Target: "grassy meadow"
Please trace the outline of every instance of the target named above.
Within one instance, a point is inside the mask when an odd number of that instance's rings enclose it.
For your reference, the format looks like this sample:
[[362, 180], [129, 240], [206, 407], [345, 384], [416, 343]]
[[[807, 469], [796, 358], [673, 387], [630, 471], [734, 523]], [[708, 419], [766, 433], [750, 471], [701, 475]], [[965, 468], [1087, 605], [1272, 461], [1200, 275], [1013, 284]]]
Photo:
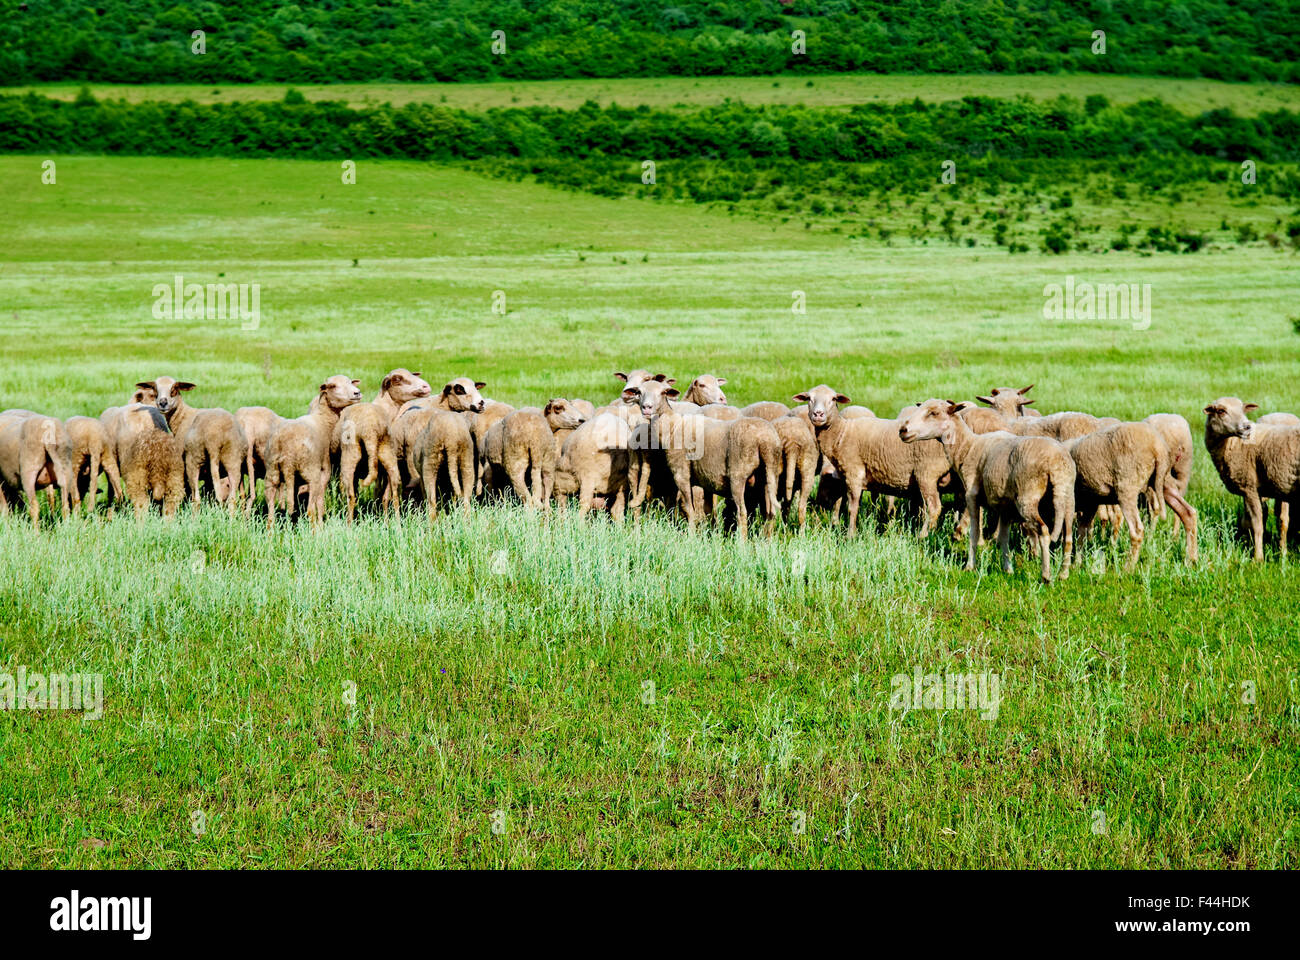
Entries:
[[[103, 673], [104, 717], [27, 710], [0, 716], [0, 861], [12, 866], [151, 867], [965, 867], [1294, 868], [1300, 860], [1300, 675], [1295, 562], [1254, 565], [1236, 535], [1235, 508], [1199, 445], [1190, 498], [1201, 514], [1201, 565], [1189, 570], [1168, 520], [1152, 531], [1135, 572], [1116, 570], [1120, 549], [1095, 541], [1069, 581], [1041, 587], [1026, 555], [1006, 577], [986, 546], [979, 571], [965, 573], [949, 527], [920, 543], [905, 519], [870, 524], [852, 543], [824, 515], [744, 544], [651, 511], [638, 525], [532, 514], [509, 504], [387, 523], [370, 510], [350, 529], [334, 510], [322, 530], [231, 519], [211, 507], [175, 520], [0, 521], [0, 670]], [[780, 399], [823, 381], [885, 415], [927, 396], [968, 398], [993, 386], [1034, 384], [1040, 408], [1135, 417], [1162, 410], [1187, 416], [1199, 441], [1201, 406], [1221, 394], [1296, 411], [1296, 255], [1253, 245], [1188, 254], [1009, 254], [994, 245], [879, 244], [696, 205], [604, 198], [426, 164], [362, 161], [350, 186], [334, 162], [57, 157], [57, 184], [41, 183], [41, 157], [0, 157], [0, 408], [28, 407], [66, 418], [124, 402], [134, 381], [166, 374], [196, 382], [192, 404], [301, 412], [324, 376], [347, 372], [372, 396], [387, 369], [406, 365], [436, 384], [465, 373], [487, 382], [486, 396], [521, 405], [564, 394], [603, 402], [617, 393], [612, 371], [638, 367], [726, 376], [731, 402]], [[261, 323], [154, 319], [151, 290], [180, 274], [188, 281], [260, 283]], [[1004, 687], [996, 720], [968, 710], [891, 710], [891, 677], [924, 673], [997, 673]], [[1151, 321], [1045, 319], [1044, 285], [1076, 281], [1151, 284]], [[1237, 215], [1226, 197], [1202, 199], [1212, 220]]]
[[[754, 104], [813, 104], [825, 107], [847, 107], [862, 103], [908, 101], [918, 97], [931, 101], [957, 100], [967, 96], [1052, 98], [1062, 94], [1078, 98], [1099, 94], [1120, 105], [1155, 97], [1188, 114], [1226, 106], [1241, 115], [1300, 107], [1300, 91], [1293, 85], [1273, 83], [1233, 83], [1197, 78], [1140, 77], [1091, 74], [1008, 74], [934, 75], [826, 74], [817, 76], [594, 78], [554, 80], [451, 83], [225, 84], [86, 84], [97, 98], [160, 102], [190, 100], [200, 103], [280, 100], [291, 86], [309, 100], [341, 100], [356, 108], [368, 104], [426, 102], [473, 110], [544, 105], [572, 109], [588, 101], [630, 107], [644, 105], [659, 109], [716, 104], [728, 99]], [[73, 100], [83, 84], [65, 83], [0, 88], [0, 93], [36, 92], [44, 96]]]

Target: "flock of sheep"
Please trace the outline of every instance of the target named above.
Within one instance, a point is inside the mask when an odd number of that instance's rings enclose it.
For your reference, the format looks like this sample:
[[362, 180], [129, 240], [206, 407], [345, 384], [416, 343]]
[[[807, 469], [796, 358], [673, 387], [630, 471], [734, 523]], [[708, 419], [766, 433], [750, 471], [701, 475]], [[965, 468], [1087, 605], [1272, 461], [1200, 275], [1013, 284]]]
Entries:
[[[765, 400], [740, 409], [727, 403], [722, 377], [699, 375], [681, 396], [670, 377], [645, 370], [614, 374], [625, 385], [619, 397], [599, 409], [586, 400], [554, 398], [543, 407], [515, 407], [482, 398], [482, 382], [458, 376], [436, 393], [419, 374], [400, 367], [387, 374], [374, 401], [363, 403], [360, 381], [338, 374], [321, 383], [304, 416], [288, 420], [266, 407], [194, 408], [183, 397], [196, 386], [167, 376], [137, 383], [129, 404], [63, 421], [22, 409], [0, 412], [0, 511], [22, 490], [34, 526], [39, 523], [38, 489], [58, 490], [65, 518], [86, 500], [92, 510], [104, 472], [107, 508], [125, 495], [140, 516], [156, 500], [169, 518], [188, 494], [197, 508], [206, 494], [228, 508], [252, 511], [261, 477], [269, 528], [279, 507], [293, 515], [302, 497], [313, 524], [324, 518], [327, 483], [336, 475], [352, 521], [359, 487], [378, 484], [384, 513], [423, 498], [432, 519], [447, 496], [468, 507], [472, 498], [511, 495], [542, 510], [577, 493], [583, 515], [597, 506], [620, 520], [628, 507], [636, 517], [648, 497], [684, 514], [691, 528], [722, 499], [740, 537], [745, 537], [751, 514], [762, 513], [768, 533], [783, 508], [803, 526], [816, 479], [818, 499], [837, 520], [842, 505], [853, 537], [863, 491], [919, 506], [922, 537], [936, 527], [948, 492], [961, 513], [955, 534], [969, 537], [968, 569], [974, 567], [983, 510], [995, 526], [1004, 569], [1011, 571], [1009, 533], [1019, 523], [1049, 582], [1051, 544], [1062, 543], [1061, 578], [1070, 574], [1075, 518], [1083, 540], [1098, 517], [1130, 532], [1129, 567], [1136, 563], [1144, 535], [1139, 499], [1155, 519], [1171, 508], [1186, 530], [1186, 563], [1197, 561], [1196, 512], [1185, 498], [1194, 461], [1191, 428], [1179, 414], [1158, 413], [1134, 423], [1072, 411], [1040, 416], [1023, 389], [996, 388], [976, 403], [933, 399], [906, 407], [893, 419], [881, 418], [824, 384], [793, 397], [798, 407]], [[1227, 396], [1206, 406], [1205, 445], [1227, 489], [1244, 499], [1257, 561], [1263, 557], [1264, 497], [1276, 500], [1281, 553], [1285, 557], [1290, 502], [1300, 496], [1300, 418], [1278, 412], [1250, 421], [1255, 406]]]

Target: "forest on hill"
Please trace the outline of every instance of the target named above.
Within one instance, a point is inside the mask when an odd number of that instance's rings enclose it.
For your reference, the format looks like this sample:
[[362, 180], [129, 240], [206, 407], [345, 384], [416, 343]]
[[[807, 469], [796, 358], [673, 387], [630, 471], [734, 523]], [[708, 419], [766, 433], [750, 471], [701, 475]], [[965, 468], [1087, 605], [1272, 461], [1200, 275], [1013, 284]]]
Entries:
[[[1293, 0], [1091, 0], [944, 0], [711, 0], [326, 0], [312, 5], [250, 0], [187, 3], [156, 0], [99, 0], [92, 6], [66, 0], [0, 0], [0, 85], [66, 81], [129, 83], [441, 81], [599, 77], [813, 74], [862, 71], [884, 73], [1032, 73], [1064, 71], [1207, 78], [1240, 81], [1300, 82], [1300, 4]], [[1094, 31], [1105, 32], [1105, 54], [1094, 53]], [[793, 32], [802, 30], [804, 53], [792, 53]], [[196, 53], [192, 34], [201, 29], [203, 53]]]

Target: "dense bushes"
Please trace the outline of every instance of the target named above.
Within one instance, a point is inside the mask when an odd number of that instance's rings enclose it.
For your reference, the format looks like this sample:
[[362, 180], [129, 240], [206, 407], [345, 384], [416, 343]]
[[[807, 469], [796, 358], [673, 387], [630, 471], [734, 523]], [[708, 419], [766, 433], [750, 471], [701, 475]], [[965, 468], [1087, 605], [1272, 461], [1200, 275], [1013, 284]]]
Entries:
[[1294, 159], [1300, 146], [1300, 114], [1281, 110], [1244, 118], [1222, 109], [1191, 118], [1158, 101], [1103, 107], [1064, 97], [1049, 101], [970, 97], [954, 102], [861, 105], [845, 111], [794, 106], [753, 107], [731, 103], [684, 112], [587, 104], [576, 110], [536, 107], [470, 112], [421, 103], [354, 109], [336, 102], [308, 102], [290, 94], [283, 102], [216, 104], [98, 101], [85, 92], [72, 104], [37, 96], [0, 96], [0, 152], [93, 152], [157, 155], [292, 156], [298, 158], [381, 156], [427, 159], [624, 157], [659, 160], [686, 157], [812, 161], [855, 161], [909, 157], [952, 159], [992, 156], [1008, 159], [1042, 157], [1140, 157], [1150, 154], [1185, 154], [1256, 163]]
[[[1295, 0], [1168, 0], [996, 2], [989, 0], [788, 0], [427, 0], [285, 4], [274, 0], [214, 0], [177, 5], [159, 0], [99, 0], [92, 6], [65, 0], [0, 0], [0, 84], [77, 80], [108, 82], [253, 82], [462, 81], [487, 79], [842, 72], [1029, 73], [1058, 70], [1300, 82], [1300, 7]], [[197, 28], [207, 32], [206, 54], [192, 55], [190, 33]], [[493, 30], [505, 31], [507, 53], [495, 56], [489, 46]], [[806, 31], [806, 55], [791, 55], [791, 32]], [[1091, 53], [1093, 30], [1108, 34], [1105, 56]]]

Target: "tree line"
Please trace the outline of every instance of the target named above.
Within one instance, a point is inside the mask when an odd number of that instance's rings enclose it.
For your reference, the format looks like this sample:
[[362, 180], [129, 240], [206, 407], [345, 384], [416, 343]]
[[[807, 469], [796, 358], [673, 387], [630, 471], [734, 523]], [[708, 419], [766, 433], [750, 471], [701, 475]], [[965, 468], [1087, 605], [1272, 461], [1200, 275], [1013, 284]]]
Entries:
[[[925, 0], [529, 0], [332, 0], [319, 4], [285, 4], [276, 0], [228, 0], [192, 3], [155, 0], [97, 0], [92, 6], [68, 0], [0, 0], [0, 85], [69, 81], [136, 83], [439, 81], [443, 82], [591, 77], [803, 74], [850, 72], [907, 73], [1027, 73], [1069, 71], [1195, 77], [1240, 81], [1300, 82], [1300, 4], [1295, 0], [1094, 0], [946, 0], [941, 5]], [[192, 33], [203, 30], [203, 53], [196, 53]], [[1105, 32], [1105, 52], [1095, 52], [1097, 30]], [[803, 52], [795, 52], [794, 31], [802, 31]]]

